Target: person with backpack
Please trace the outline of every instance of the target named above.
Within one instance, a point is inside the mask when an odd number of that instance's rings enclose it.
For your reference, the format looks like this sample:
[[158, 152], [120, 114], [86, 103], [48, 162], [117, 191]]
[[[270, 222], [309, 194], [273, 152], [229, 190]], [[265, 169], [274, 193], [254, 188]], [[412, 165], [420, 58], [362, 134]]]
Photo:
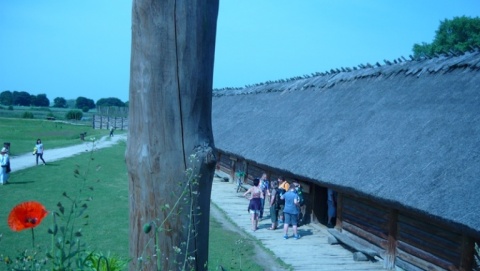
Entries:
[[294, 180], [292, 184], [295, 189], [295, 193], [297, 194], [298, 198], [298, 203], [297, 207], [298, 211], [298, 219], [299, 225], [302, 221], [302, 217], [303, 215], [301, 209], [301, 208], [304, 204], [304, 200], [303, 189], [298, 180]]
[[[260, 188], [262, 191], [264, 195], [268, 195], [269, 186], [269, 182], [267, 178], [267, 174], [265, 173], [263, 173], [260, 179]], [[265, 198], [262, 198], [261, 201], [261, 206], [259, 218], [260, 220], [263, 219], [264, 208], [265, 202]]]
[[269, 230], [274, 230], [277, 228], [277, 224], [279, 208], [278, 202], [280, 201], [280, 193], [278, 190], [278, 181], [272, 181], [271, 186], [271, 188], [268, 193], [269, 197], [270, 212], [270, 216], [272, 224], [270, 228], [267, 229]]
[[292, 186], [286, 193], [280, 197], [285, 200], [284, 211], [284, 239], [289, 239], [288, 232], [289, 225], [292, 225], [293, 231], [293, 237], [296, 239], [300, 239], [300, 236], [297, 231], [298, 217], [298, 210], [297, 206], [299, 205], [298, 195], [295, 191], [295, 187]]

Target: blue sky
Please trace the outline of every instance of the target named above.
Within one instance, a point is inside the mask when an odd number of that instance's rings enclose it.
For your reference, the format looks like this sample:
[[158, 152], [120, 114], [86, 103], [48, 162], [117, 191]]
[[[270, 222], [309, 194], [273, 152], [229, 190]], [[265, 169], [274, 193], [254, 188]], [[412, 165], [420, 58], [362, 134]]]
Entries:
[[[480, 0], [303, 0], [299, 1], [289, 0], [221, 0], [218, 20], [214, 80], [214, 88], [235, 87], [329, 70], [333, 68], [352, 67], [360, 64], [381, 62], [412, 54], [413, 43], [431, 42], [439, 25], [442, 20], [464, 15], [472, 17], [480, 17]], [[101, 98], [116, 97], [124, 101], [128, 100], [131, 29], [131, 1], [121, 0], [42, 0], [0, 0], [0, 90], [25, 91], [35, 95], [45, 93], [51, 101], [58, 96], [73, 100], [82, 95], [95, 101]]]

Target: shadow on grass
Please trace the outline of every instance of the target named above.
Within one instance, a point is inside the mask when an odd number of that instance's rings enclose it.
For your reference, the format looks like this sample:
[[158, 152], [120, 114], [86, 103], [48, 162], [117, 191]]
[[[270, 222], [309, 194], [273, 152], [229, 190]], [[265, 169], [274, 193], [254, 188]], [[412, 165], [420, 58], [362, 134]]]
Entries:
[[5, 185], [25, 185], [30, 183], [34, 183], [34, 181], [22, 181], [20, 182], [9, 182]]

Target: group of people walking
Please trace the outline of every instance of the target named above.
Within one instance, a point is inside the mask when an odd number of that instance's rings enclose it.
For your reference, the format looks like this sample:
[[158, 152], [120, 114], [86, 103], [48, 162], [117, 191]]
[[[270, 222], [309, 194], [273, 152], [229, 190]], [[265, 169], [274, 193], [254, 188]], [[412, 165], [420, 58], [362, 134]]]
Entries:
[[[11, 169], [9, 153], [9, 149], [5, 146], [1, 149], [0, 154], [0, 164], [1, 168], [0, 173], [0, 185], [8, 184], [8, 180], [10, 176]], [[47, 164], [43, 158], [44, 148], [41, 139], [37, 139], [33, 152], [33, 156], [34, 154], [36, 158], [36, 165], [40, 164], [39, 163], [39, 159], [43, 162], [43, 166]]]
[[249, 198], [248, 211], [251, 215], [252, 231], [256, 231], [258, 227], [258, 221], [263, 218], [263, 214], [265, 201], [268, 201], [270, 206], [270, 216], [272, 224], [269, 230], [275, 230], [283, 225], [284, 239], [289, 239], [288, 230], [291, 224], [293, 231], [293, 238], [297, 239], [301, 238], [297, 231], [300, 214], [300, 207], [303, 202], [302, 198], [302, 192], [300, 184], [295, 180], [291, 185], [286, 181], [284, 177], [280, 176], [277, 181], [269, 182], [265, 173], [264, 173], [261, 178], [255, 178], [253, 181], [253, 186], [244, 193], [244, 196]]

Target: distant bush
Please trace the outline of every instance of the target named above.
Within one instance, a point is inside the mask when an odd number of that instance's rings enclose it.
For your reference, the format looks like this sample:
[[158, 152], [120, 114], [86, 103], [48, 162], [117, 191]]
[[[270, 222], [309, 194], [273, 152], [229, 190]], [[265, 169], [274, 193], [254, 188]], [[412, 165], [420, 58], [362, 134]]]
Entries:
[[83, 117], [83, 113], [81, 111], [77, 110], [71, 110], [66, 113], [65, 118], [68, 120], [79, 120]]
[[8, 110], [9, 110], [13, 111], [14, 109], [12, 105], [10, 105], [8, 106]]
[[34, 117], [33, 113], [28, 111], [25, 111], [22, 116], [22, 118], [27, 119], [33, 119]]
[[86, 113], [87, 112], [88, 112], [90, 108], [86, 106], [85, 105], [82, 109], [82, 111]]

